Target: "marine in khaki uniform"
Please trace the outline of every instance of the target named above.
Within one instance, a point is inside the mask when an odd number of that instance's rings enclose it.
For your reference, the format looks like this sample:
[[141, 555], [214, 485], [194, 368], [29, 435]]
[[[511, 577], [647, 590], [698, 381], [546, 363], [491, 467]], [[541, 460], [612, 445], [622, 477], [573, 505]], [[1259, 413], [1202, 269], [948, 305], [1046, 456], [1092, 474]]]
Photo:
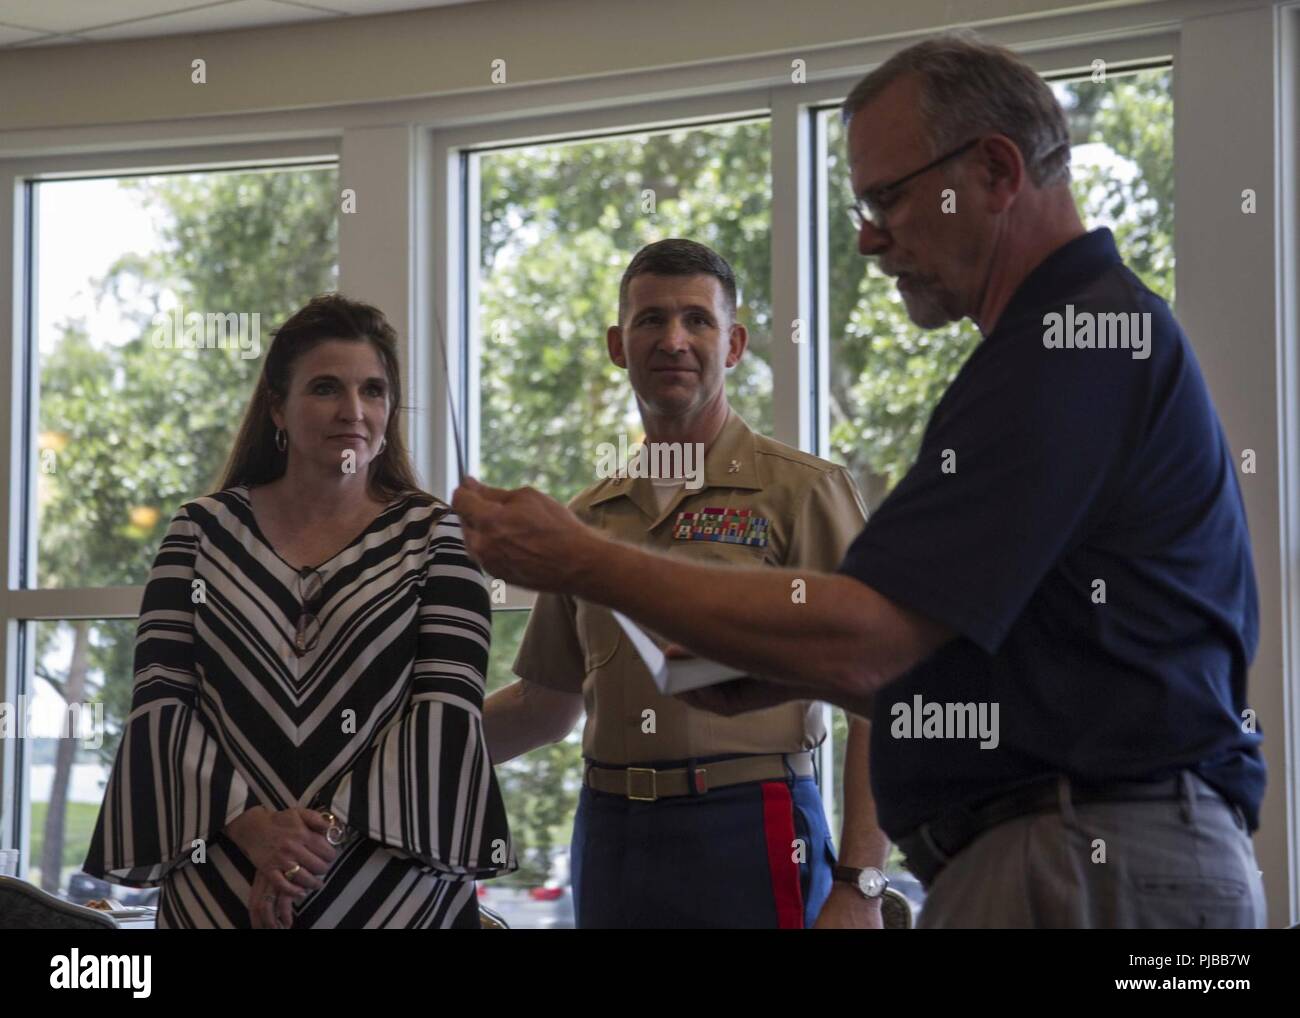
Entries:
[[[484, 727], [496, 763], [566, 735], [585, 706], [584, 783], [574, 829], [572, 872], [579, 927], [728, 927], [877, 926], [886, 842], [876, 825], [867, 772], [869, 723], [852, 718], [846, 756], [843, 867], [838, 868], [814, 773], [815, 749], [825, 737], [821, 704], [802, 700], [727, 718], [663, 695], [608, 609], [565, 595], [541, 594], [536, 603], [514, 667], [521, 680], [488, 698]], [[699, 563], [833, 570], [864, 523], [864, 505], [845, 469], [754, 433], [727, 404], [723, 380], [744, 351], [748, 336], [734, 320], [735, 282], [727, 263], [704, 245], [672, 239], [644, 248], [627, 268], [620, 291], [620, 322], [608, 335], [611, 357], [630, 372], [650, 443], [676, 444], [684, 454], [676, 477], [648, 477], [636, 469], [599, 481], [570, 502], [579, 518], [616, 538]], [[689, 453], [703, 450], [702, 471]]]

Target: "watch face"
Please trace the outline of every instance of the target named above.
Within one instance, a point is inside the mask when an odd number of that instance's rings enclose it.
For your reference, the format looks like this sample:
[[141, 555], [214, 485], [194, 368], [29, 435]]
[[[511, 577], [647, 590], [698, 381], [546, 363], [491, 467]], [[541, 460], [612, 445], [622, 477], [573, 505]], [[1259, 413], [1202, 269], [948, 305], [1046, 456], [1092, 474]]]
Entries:
[[888, 885], [888, 880], [880, 870], [873, 867], [867, 867], [860, 872], [858, 880], [859, 889], [864, 896], [871, 898], [879, 897]]

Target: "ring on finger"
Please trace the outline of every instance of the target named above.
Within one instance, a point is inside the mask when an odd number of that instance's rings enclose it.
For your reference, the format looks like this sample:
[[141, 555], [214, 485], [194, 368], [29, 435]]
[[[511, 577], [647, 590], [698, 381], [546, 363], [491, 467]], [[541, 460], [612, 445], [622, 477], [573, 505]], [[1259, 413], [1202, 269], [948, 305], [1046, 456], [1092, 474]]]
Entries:
[[289, 869], [283, 872], [283, 874], [286, 879], [290, 879], [302, 868], [300, 864], [296, 863]]

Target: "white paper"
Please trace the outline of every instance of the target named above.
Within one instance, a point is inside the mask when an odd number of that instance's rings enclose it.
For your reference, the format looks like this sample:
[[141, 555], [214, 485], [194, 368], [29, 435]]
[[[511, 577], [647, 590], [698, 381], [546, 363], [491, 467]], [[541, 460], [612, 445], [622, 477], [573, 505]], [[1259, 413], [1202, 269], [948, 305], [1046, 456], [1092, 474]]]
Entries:
[[696, 657], [681, 659], [668, 659], [663, 652], [645, 632], [626, 616], [614, 610], [613, 615], [642, 659], [660, 691], [666, 695], [670, 695], [745, 677], [744, 673], [714, 661]]

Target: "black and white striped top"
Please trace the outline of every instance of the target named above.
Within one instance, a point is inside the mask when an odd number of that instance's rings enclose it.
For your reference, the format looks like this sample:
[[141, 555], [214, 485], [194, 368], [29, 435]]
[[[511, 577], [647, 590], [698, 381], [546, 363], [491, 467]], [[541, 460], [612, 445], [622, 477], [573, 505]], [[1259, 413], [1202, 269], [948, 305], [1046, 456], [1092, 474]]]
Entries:
[[253, 518], [247, 485], [185, 503], [172, 520], [146, 585], [137, 634], [133, 701], [84, 868], [87, 872], [129, 886], [162, 886], [159, 927], [247, 927], [253, 865], [221, 830], [242, 811], [258, 803], [271, 810], [328, 804], [355, 835], [341, 848], [323, 886], [296, 905], [294, 927], [476, 927], [475, 879], [515, 869], [505, 812], [481, 728], [491, 630], [490, 604], [482, 574], [464, 550], [459, 520], [446, 505], [425, 494], [407, 494], [389, 505], [359, 536], [319, 567], [324, 586], [314, 603], [321, 633], [314, 647], [299, 658], [293, 642], [301, 608], [299, 574], [266, 541]]

